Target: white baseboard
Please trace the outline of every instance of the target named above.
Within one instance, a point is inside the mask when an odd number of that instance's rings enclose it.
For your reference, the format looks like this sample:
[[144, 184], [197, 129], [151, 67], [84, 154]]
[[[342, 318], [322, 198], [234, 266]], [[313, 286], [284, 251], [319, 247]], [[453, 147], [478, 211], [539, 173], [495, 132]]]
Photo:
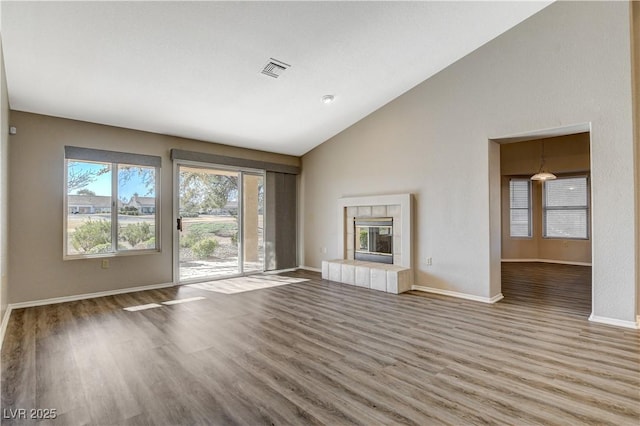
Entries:
[[84, 294], [45, 299], [9, 304], [9, 308], [15, 309], [40, 306], [75, 301], [121, 294], [136, 292], [171, 287], [175, 285], [172, 283], [165, 283], [163, 284], [159, 284], [144, 286], [126, 288], [93, 293]]
[[635, 322], [631, 321], [621, 320], [612, 318], [597, 316], [592, 313], [589, 318], [589, 321], [604, 324], [621, 327], [633, 329], [640, 329], [640, 316], [637, 317]]
[[315, 268], [301, 265], [297, 269], [307, 270], [308, 271], [321, 273], [323, 271], [319, 268]]
[[5, 335], [8, 324], [12, 309], [10, 305], [8, 305], [5, 311], [0, 327], [0, 351], [1, 351], [4, 340]]
[[535, 258], [537, 259], [501, 259], [501, 262], [537, 262], [544, 263], [561, 264], [581, 266], [592, 266], [592, 263], [588, 262], [563, 261], [561, 260], [541, 259]]
[[411, 288], [413, 290], [426, 292], [448, 296], [491, 304], [496, 303], [504, 297], [501, 293], [492, 297], [485, 297], [479, 296], [463, 293], [447, 290], [428, 287], [424, 286], [416, 285], [412, 285]]

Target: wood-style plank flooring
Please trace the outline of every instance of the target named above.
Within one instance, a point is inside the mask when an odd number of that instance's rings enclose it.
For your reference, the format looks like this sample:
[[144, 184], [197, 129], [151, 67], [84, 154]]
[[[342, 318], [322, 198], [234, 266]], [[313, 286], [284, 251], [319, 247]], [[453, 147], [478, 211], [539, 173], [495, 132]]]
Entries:
[[[69, 425], [274, 424], [364, 424], [456, 424], [560, 424], [637, 425], [640, 418], [640, 332], [590, 323], [590, 267], [535, 264], [503, 264], [503, 301], [492, 305], [418, 292], [393, 295], [322, 280], [317, 273], [301, 271], [285, 274], [306, 281], [252, 292], [223, 294], [182, 286], [13, 311], [2, 351], [2, 416], [7, 417], [17, 409], [55, 409], [58, 418], [45, 424]], [[206, 299], [133, 312], [123, 311], [124, 307], [202, 296]], [[2, 419], [2, 425], [29, 424], [33, 421]]]

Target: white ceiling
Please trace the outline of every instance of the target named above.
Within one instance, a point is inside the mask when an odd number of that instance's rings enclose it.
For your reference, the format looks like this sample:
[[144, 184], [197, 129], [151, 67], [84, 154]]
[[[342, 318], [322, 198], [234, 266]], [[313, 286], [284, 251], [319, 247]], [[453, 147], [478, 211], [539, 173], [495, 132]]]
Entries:
[[[300, 156], [551, 3], [550, 1], [498, 2], [18, 2], [2, 1], [1, 29], [10, 104], [13, 109]], [[271, 57], [292, 65], [277, 80], [259, 73]], [[333, 104], [323, 104], [320, 98], [328, 93], [336, 96]]]

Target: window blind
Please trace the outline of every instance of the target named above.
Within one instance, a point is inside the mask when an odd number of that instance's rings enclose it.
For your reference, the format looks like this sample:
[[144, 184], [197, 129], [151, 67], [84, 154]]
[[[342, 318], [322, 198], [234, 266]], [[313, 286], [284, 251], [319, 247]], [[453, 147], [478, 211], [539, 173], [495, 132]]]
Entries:
[[65, 146], [65, 158], [69, 159], [110, 163], [131, 164], [142, 166], [155, 167], [161, 167], [161, 157], [157, 156], [103, 150], [88, 148], [69, 146]]
[[510, 179], [510, 237], [531, 237], [532, 233], [531, 220], [531, 208], [530, 181], [527, 179]]
[[270, 172], [286, 173], [295, 175], [300, 174], [300, 167], [282, 164], [256, 160], [225, 156], [216, 154], [188, 151], [177, 149], [171, 149], [171, 160], [183, 160], [222, 165], [263, 170]]
[[585, 239], [589, 238], [588, 229], [588, 183], [586, 175], [581, 177], [560, 178], [544, 182], [544, 219], [545, 237], [554, 238], [564, 238]]

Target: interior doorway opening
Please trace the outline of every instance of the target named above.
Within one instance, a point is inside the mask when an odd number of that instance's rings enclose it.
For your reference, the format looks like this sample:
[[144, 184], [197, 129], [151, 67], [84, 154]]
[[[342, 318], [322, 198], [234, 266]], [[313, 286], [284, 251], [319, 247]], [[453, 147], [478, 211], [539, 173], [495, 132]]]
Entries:
[[[490, 152], [499, 153], [490, 157], [490, 165], [492, 188], [491, 210], [492, 222], [492, 282], [505, 297], [517, 297], [549, 307], [571, 304], [584, 316], [589, 316], [589, 311], [584, 309], [585, 302], [591, 309], [593, 305], [592, 272], [592, 227], [591, 213], [593, 202], [590, 181], [591, 164], [589, 124], [574, 126], [490, 140]], [[557, 178], [544, 181], [531, 180], [543, 168]], [[522, 280], [528, 283], [526, 290], [511, 287]]]

